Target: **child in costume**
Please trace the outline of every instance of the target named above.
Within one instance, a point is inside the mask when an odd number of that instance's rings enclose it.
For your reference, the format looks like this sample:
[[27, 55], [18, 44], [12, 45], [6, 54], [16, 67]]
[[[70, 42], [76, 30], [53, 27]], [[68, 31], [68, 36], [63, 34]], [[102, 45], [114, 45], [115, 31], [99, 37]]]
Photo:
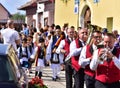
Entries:
[[36, 46], [33, 53], [30, 57], [31, 59], [35, 59], [35, 63], [36, 69], [35, 76], [38, 76], [40, 79], [42, 76], [43, 69], [45, 65], [44, 63], [45, 55], [45, 49], [44, 40], [41, 36], [39, 39], [39, 44], [38, 42], [37, 48]]

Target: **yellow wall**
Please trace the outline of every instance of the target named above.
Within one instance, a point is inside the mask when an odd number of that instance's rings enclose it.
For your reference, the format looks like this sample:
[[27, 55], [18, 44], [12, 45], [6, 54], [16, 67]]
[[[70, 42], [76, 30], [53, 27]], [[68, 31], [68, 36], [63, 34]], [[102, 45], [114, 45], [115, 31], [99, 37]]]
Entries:
[[68, 26], [73, 26], [77, 27], [77, 17], [79, 17], [75, 14], [74, 13], [74, 0], [69, 0], [67, 4], [65, 2], [64, 4], [62, 0], [55, 0], [55, 24], [59, 24], [61, 27], [65, 24], [63, 23], [67, 23], [70, 25]]
[[[117, 29], [119, 32], [120, 34], [120, 8], [119, 10], [120, 4], [120, 0], [100, 0], [100, 2], [96, 3], [93, 2], [93, 0], [79, 0], [81, 1], [80, 4], [80, 16], [82, 13], [83, 9], [87, 4], [91, 10], [91, 23], [102, 27], [102, 28], [106, 27], [110, 27], [108, 28], [112, 27], [110, 25], [107, 26], [107, 18], [109, 18], [113, 17], [113, 27], [112, 25], [113, 28], [108, 30], [111, 31], [112, 31], [112, 29]], [[64, 1], [60, 0], [56, 0], [55, 3], [55, 24], [60, 24], [61, 26], [65, 23], [69, 23], [70, 27], [72, 25], [76, 27], [77, 27], [77, 15], [74, 14], [74, 0], [68, 0], [68, 3], [66, 4], [62, 2]], [[110, 23], [111, 22], [108, 22], [109, 25]]]
[[[93, 0], [88, 0], [84, 1], [80, 0], [82, 1], [80, 7], [80, 8], [82, 8], [86, 5], [88, 5], [90, 7], [91, 11], [91, 23], [102, 27], [102, 28], [106, 27], [110, 27], [108, 28], [112, 27], [109, 25], [107, 26], [107, 18], [113, 17], [113, 28], [108, 30], [110, 31], [111, 33], [112, 29], [117, 29], [119, 32], [120, 34], [120, 9], [119, 8], [120, 4], [120, 0], [100, 0], [100, 2], [96, 3], [93, 2]], [[81, 9], [79, 9], [81, 10], [83, 9]]]

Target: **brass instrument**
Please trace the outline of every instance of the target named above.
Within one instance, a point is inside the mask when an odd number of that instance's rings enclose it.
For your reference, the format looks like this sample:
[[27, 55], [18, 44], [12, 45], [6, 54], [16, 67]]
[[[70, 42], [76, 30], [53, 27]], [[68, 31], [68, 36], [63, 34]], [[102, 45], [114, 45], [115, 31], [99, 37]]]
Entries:
[[96, 25], [88, 24], [87, 27], [89, 32], [88, 33], [88, 37], [89, 35], [87, 42], [87, 44], [91, 44], [92, 42], [92, 38], [93, 32], [97, 30], [101, 31], [102, 29], [102, 28]]
[[105, 47], [104, 49], [104, 53], [99, 57], [100, 63], [103, 64], [103, 62], [107, 60], [107, 52], [111, 52], [110, 48], [109, 47]]

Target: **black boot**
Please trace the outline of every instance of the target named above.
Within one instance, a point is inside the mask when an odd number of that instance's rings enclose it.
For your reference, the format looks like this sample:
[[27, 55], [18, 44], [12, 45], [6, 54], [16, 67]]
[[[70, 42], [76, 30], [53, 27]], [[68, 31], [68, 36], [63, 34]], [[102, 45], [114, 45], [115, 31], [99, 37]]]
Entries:
[[38, 76], [39, 76], [40, 79], [42, 76], [42, 72], [40, 71]]
[[38, 74], [38, 71], [35, 72], [35, 78]]

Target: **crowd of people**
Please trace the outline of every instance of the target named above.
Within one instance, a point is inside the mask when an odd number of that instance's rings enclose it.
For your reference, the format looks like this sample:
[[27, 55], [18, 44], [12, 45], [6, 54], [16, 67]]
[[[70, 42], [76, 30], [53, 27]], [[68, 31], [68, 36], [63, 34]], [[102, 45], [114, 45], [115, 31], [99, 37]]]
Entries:
[[[105, 27], [102, 31], [95, 29], [97, 30], [93, 31], [92, 36], [88, 36], [90, 35], [89, 30], [91, 29], [78, 27], [77, 31], [76, 31], [74, 26], [68, 27], [68, 25], [64, 25], [62, 28], [58, 25], [53, 25], [44, 27], [43, 29], [40, 25], [38, 32], [36, 28], [30, 28], [30, 26], [26, 24], [21, 25], [23, 29], [19, 32], [16, 31], [14, 27], [14, 22], [10, 19], [7, 23], [7, 28], [1, 30], [0, 33], [0, 37], [1, 43], [8, 44], [12, 44], [20, 61], [22, 67], [26, 70], [27, 69], [30, 73], [31, 71], [32, 64], [36, 67], [35, 76], [42, 77], [43, 70], [46, 66], [50, 66], [52, 70], [53, 75], [52, 76], [52, 80], [55, 81], [60, 80], [60, 71], [65, 70], [66, 86], [66, 88], [84, 88], [84, 82], [86, 86], [86, 88], [120, 88], [120, 81], [119, 83], [120, 77], [120, 35], [119, 35], [117, 30], [114, 30], [110, 33]], [[91, 40], [89, 44], [87, 44], [88, 38], [89, 37], [90, 37], [90, 41]]]

